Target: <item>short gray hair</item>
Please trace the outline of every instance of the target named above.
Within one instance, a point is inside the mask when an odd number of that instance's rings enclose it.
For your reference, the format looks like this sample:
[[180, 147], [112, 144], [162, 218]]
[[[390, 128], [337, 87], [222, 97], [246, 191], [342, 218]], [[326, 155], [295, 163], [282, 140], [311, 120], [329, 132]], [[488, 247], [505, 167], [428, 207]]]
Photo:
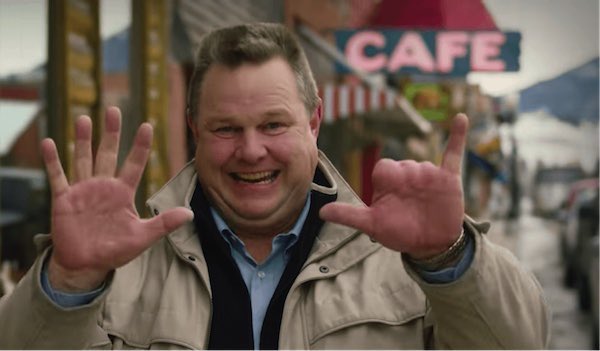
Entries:
[[187, 112], [189, 116], [196, 118], [201, 86], [205, 75], [212, 64], [220, 64], [234, 69], [245, 63], [261, 64], [275, 57], [281, 57], [288, 63], [295, 75], [299, 94], [309, 114], [315, 110], [319, 103], [319, 98], [316, 83], [305, 54], [294, 34], [283, 25], [274, 23], [252, 23], [215, 30], [208, 33], [201, 41], [188, 91], [187, 104]]

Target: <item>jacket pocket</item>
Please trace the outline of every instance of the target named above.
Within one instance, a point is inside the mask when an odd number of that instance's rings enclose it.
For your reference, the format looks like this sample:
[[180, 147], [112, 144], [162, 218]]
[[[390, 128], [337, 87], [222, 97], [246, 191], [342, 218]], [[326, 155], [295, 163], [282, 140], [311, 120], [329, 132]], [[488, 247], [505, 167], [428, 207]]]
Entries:
[[311, 347], [320, 348], [357, 349], [386, 348], [390, 349], [405, 348], [423, 348], [424, 318], [426, 311], [426, 296], [401, 268], [393, 277], [377, 277], [391, 279], [365, 279], [364, 275], [357, 272], [347, 271], [333, 278], [314, 282], [308, 290], [304, 304], [303, 317], [309, 343]]
[[427, 331], [423, 326], [423, 319], [417, 316], [411, 320], [394, 323], [378, 321], [357, 321], [354, 324], [342, 325], [337, 328], [325, 331], [310, 342], [310, 349], [411, 349], [426, 349], [428, 344], [428, 336]]

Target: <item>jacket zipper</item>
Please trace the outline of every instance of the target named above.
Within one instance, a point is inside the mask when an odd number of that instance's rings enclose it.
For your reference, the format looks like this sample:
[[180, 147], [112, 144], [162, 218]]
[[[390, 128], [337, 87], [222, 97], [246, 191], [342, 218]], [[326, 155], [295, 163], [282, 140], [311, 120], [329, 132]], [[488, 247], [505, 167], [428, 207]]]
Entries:
[[[339, 274], [342, 270], [335, 273], [331, 272], [327, 274], [316, 275], [307, 277], [300, 280], [296, 280], [292, 285], [286, 297], [284, 304], [284, 308], [282, 312], [282, 316], [288, 316], [289, 312], [287, 311], [289, 308], [288, 300], [296, 291], [300, 286], [306, 283], [319, 280], [326, 279], [330, 278]], [[337, 245], [333, 248], [316, 257], [309, 258], [301, 270], [300, 275], [307, 267], [324, 258], [331, 253], [336, 251], [340, 247], [345, 245], [350, 239]], [[288, 321], [282, 318], [282, 323], [280, 326], [280, 332], [281, 334], [281, 330], [288, 330], [289, 327], [282, 325]], [[369, 256], [378, 249], [374, 249], [376, 250], [370, 251], [354, 263], [356, 263]], [[304, 340], [304, 344], [305, 349], [308, 349], [308, 340]], [[355, 235], [352, 235], [351, 238], [355, 238]], [[280, 334], [280, 343], [282, 339]]]
[[[178, 246], [173, 243], [167, 235], [166, 239], [169, 243], [178, 258], [194, 269], [199, 277], [204, 287], [207, 291], [210, 297], [209, 304], [210, 305], [209, 310], [208, 322], [207, 327], [205, 332], [204, 343], [203, 349], [207, 350], [208, 346], [210, 333], [210, 326], [212, 323], [212, 312], [213, 314], [212, 305], [212, 299], [211, 292], [207, 283], [201, 272], [197, 266], [185, 257], [181, 251]], [[154, 217], [155, 215], [155, 210], [149, 205], [151, 216]]]
[[212, 312], [213, 314], [212, 305], [212, 299], [211, 292], [207, 283], [201, 272], [198, 267], [184, 256], [178, 248], [172, 241], [167, 238], [171, 246], [175, 252], [178, 258], [194, 269], [207, 292], [210, 297], [209, 304], [210, 305], [209, 310], [208, 322], [207, 327], [205, 332], [204, 343], [203, 349], [207, 350], [209, 341], [210, 331], [210, 326], [212, 323]]

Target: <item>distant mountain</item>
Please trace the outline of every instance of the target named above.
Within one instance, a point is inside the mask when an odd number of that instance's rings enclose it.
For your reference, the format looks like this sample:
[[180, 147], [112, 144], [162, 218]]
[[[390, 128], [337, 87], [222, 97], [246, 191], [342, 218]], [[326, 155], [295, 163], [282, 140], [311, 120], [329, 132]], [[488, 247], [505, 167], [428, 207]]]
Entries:
[[0, 84], [38, 84], [45, 80], [46, 70], [46, 64], [45, 62], [41, 64], [28, 71], [24, 72], [10, 74], [6, 76], [0, 77]]
[[582, 121], [589, 121], [598, 123], [599, 117], [599, 58], [595, 58], [587, 63], [566, 72], [552, 79], [538, 83], [520, 91], [519, 112], [532, 112], [538, 110], [543, 110], [563, 120], [576, 124]]
[[103, 73], [123, 73], [127, 72], [129, 64], [129, 26], [127, 28], [102, 41], [102, 49]]
[[[102, 41], [102, 51], [103, 73], [125, 73], [128, 71], [129, 59], [129, 27]], [[12, 74], [0, 78], [0, 82], [5, 84], [10, 83], [37, 83], [45, 80], [46, 70], [46, 63], [44, 62], [25, 72]]]

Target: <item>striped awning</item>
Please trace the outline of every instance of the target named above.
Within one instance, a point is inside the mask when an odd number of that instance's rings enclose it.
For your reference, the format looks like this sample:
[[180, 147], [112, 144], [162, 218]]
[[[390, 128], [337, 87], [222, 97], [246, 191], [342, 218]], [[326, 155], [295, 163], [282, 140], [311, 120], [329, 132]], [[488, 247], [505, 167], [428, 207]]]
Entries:
[[355, 116], [366, 115], [373, 115], [383, 111], [388, 115], [393, 115], [400, 122], [413, 124], [423, 133], [427, 133], [431, 131], [432, 126], [410, 103], [405, 97], [390, 89], [375, 89], [366, 87], [362, 85], [356, 85], [328, 83], [319, 86], [319, 94], [323, 102], [323, 117], [324, 123], [333, 123], [337, 120], [351, 118]]
[[323, 100], [323, 114], [325, 123], [331, 123], [339, 119], [349, 118], [350, 116], [363, 114], [367, 112], [372, 112], [384, 110], [389, 110], [395, 108], [395, 101], [396, 93], [390, 90], [378, 90], [366, 88], [361, 85], [350, 85], [344, 84], [340, 85], [332, 84], [324, 84], [319, 90], [321, 99]]

